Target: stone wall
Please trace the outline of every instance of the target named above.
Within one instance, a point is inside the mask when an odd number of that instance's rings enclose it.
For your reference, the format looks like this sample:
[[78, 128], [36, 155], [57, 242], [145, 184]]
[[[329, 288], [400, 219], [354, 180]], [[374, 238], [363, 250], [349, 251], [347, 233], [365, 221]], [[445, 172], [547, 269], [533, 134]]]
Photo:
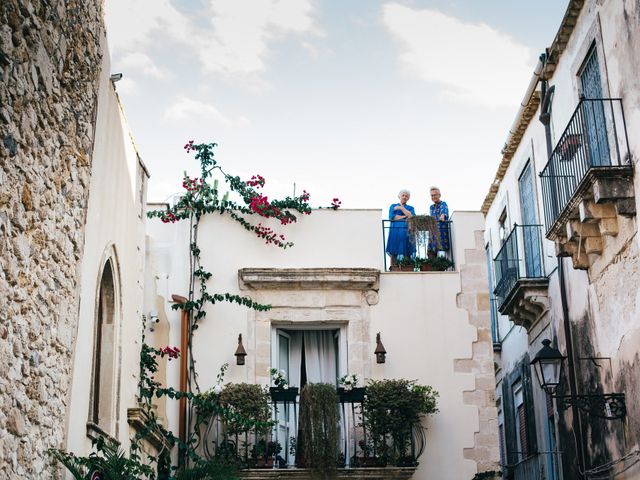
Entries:
[[48, 478], [52, 472], [46, 452], [48, 448], [62, 446], [65, 435], [65, 416], [69, 392], [73, 348], [78, 316], [79, 263], [83, 244], [101, 50], [100, 42], [103, 37], [102, 2], [73, 0], [58, 2], [3, 0], [0, 4], [0, 286], [0, 468], [0, 478]]
[[489, 293], [487, 291], [487, 266], [484, 248], [484, 231], [476, 231], [475, 236], [475, 249], [466, 249], [463, 263], [460, 269], [461, 292], [457, 296], [457, 305], [469, 313], [469, 323], [476, 329], [477, 337], [472, 346], [472, 354], [470, 358], [455, 359], [454, 371], [458, 373], [473, 373], [475, 378], [474, 389], [463, 392], [464, 404], [478, 407], [479, 427], [475, 434], [473, 447], [465, 448], [464, 457], [476, 462], [478, 473], [500, 470], [499, 462], [500, 456], [499, 447], [497, 413], [495, 397], [495, 385], [496, 381], [494, 373]]

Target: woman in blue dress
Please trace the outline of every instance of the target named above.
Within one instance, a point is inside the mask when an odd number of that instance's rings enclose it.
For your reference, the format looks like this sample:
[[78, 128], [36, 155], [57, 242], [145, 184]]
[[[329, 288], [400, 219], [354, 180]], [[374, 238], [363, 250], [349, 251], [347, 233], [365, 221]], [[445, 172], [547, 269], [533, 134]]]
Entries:
[[447, 203], [441, 200], [441, 193], [439, 188], [434, 186], [430, 188], [430, 195], [433, 202], [429, 209], [430, 215], [438, 221], [439, 242], [435, 239], [430, 240], [428, 248], [429, 252], [435, 255], [437, 251], [448, 251], [450, 247], [449, 232], [449, 213]]
[[407, 204], [410, 197], [410, 192], [405, 189], [400, 191], [398, 197], [401, 203], [395, 203], [390, 206], [389, 211], [390, 229], [386, 249], [386, 253], [390, 255], [391, 261], [391, 267], [397, 266], [398, 260], [405, 256], [411, 257], [415, 255], [415, 243], [409, 234], [406, 220], [415, 215], [415, 211], [413, 207]]

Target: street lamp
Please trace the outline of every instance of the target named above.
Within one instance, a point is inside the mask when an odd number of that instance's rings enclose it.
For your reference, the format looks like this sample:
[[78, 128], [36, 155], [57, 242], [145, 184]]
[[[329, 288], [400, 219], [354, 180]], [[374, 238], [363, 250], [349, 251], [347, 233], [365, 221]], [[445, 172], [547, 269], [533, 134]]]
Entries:
[[625, 394], [621, 393], [597, 394], [563, 395], [554, 395], [559, 384], [563, 368], [563, 360], [568, 357], [562, 355], [559, 350], [552, 347], [550, 340], [544, 339], [542, 347], [531, 362], [534, 367], [540, 386], [545, 392], [558, 401], [558, 407], [562, 410], [566, 410], [570, 407], [575, 407], [597, 417], [609, 420], [622, 419], [626, 416]]
[[562, 371], [563, 361], [566, 357], [561, 354], [560, 351], [550, 346], [552, 341], [546, 339], [542, 341], [543, 346], [531, 362], [534, 367], [539, 384], [545, 391], [548, 395], [554, 395], [559, 384]]

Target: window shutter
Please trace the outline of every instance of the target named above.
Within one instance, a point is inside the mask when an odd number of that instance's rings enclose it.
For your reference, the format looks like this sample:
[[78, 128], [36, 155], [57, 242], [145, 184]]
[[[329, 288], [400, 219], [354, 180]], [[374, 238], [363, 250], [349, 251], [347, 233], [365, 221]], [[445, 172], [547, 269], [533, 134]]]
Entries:
[[517, 411], [519, 427], [519, 434], [521, 449], [522, 458], [526, 458], [529, 454], [528, 442], [527, 429], [525, 405], [524, 403], [518, 407]]

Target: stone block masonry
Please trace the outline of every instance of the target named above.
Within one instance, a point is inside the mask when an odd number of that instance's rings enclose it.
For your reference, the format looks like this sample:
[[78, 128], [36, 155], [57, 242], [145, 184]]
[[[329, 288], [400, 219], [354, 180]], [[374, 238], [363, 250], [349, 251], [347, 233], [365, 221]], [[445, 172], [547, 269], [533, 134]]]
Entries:
[[104, 30], [101, 0], [72, 0], [53, 2], [34, 0], [1, 0], [0, 10], [0, 366], [0, 478], [50, 478], [54, 475], [47, 453], [47, 448], [63, 446], [64, 441], [74, 342], [78, 320], [80, 262], [82, 258], [85, 222]]

